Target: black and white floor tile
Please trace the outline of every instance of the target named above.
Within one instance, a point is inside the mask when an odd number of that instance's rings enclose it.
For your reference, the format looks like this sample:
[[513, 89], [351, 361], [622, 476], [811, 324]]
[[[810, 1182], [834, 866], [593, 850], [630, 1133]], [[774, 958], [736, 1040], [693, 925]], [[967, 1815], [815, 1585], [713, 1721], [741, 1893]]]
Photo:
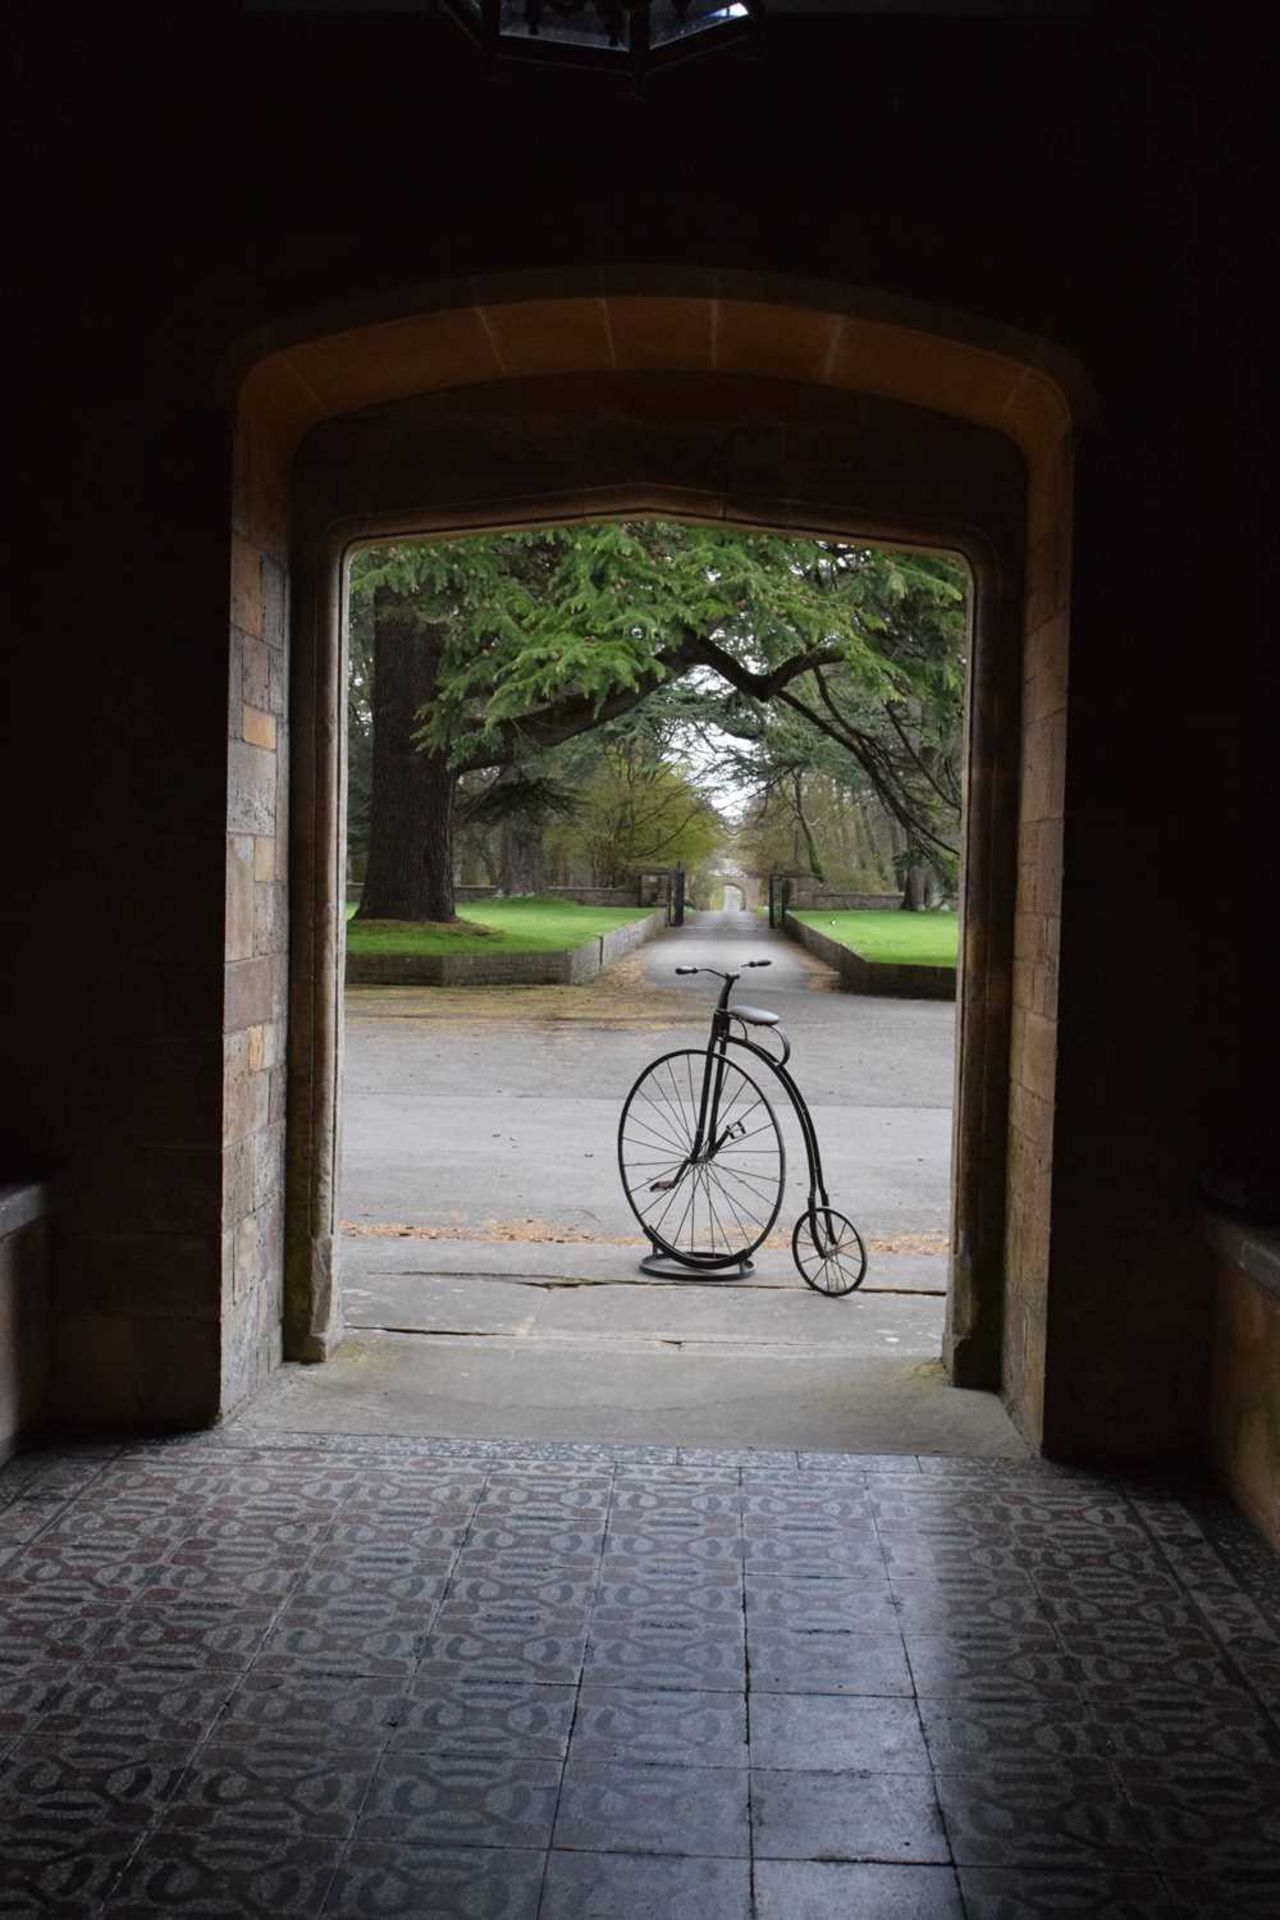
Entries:
[[120, 1920], [122, 1916], [402, 1916], [425, 1920], [1001, 1920], [1067, 1915], [1109, 1920], [1270, 1920], [1280, 1913], [1280, 1582], [1273, 1554], [1204, 1487], [1097, 1476], [1026, 1462], [430, 1441], [265, 1432], [243, 1424], [192, 1438], [27, 1453], [0, 1469], [0, 1915]]

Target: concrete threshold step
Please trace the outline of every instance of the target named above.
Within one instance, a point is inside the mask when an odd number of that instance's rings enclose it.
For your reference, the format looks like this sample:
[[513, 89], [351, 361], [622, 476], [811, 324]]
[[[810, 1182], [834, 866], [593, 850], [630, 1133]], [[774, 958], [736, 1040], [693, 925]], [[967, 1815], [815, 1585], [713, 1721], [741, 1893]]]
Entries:
[[762, 1289], [730, 1285], [535, 1288], [505, 1279], [382, 1274], [345, 1287], [345, 1322], [352, 1329], [475, 1339], [503, 1338], [548, 1343], [699, 1345], [827, 1354], [914, 1353], [936, 1356], [941, 1348], [944, 1302], [920, 1295], [822, 1297], [798, 1282], [792, 1289]]
[[1022, 1458], [1026, 1452], [996, 1395], [947, 1387], [940, 1363], [896, 1350], [862, 1358], [841, 1353], [810, 1357], [728, 1348], [610, 1348], [498, 1339], [470, 1340], [353, 1332], [325, 1366], [284, 1366], [254, 1402], [247, 1425], [303, 1431], [705, 1447], [794, 1448], [840, 1453], [944, 1453]]
[[[686, 1278], [661, 1278], [640, 1273], [639, 1262], [647, 1249], [639, 1240], [620, 1244], [606, 1240], [529, 1241], [463, 1237], [416, 1237], [405, 1235], [343, 1237], [341, 1255], [345, 1287], [370, 1285], [370, 1277], [502, 1279], [528, 1286], [632, 1286], [658, 1288], [719, 1288], [806, 1291], [786, 1246], [767, 1246], [756, 1254], [753, 1273], [721, 1281], [692, 1273]], [[947, 1282], [946, 1254], [888, 1253], [871, 1246], [866, 1278], [858, 1293], [914, 1293], [945, 1297]]]
[[[661, 1350], [695, 1353], [733, 1352], [800, 1360], [827, 1359], [838, 1356], [865, 1358], [869, 1349], [863, 1344], [793, 1341], [776, 1338], [699, 1335], [687, 1337], [657, 1334], [646, 1335], [634, 1331], [583, 1333], [495, 1333], [486, 1331], [362, 1324], [352, 1332], [406, 1336], [426, 1341], [461, 1346], [480, 1341], [514, 1350], [552, 1349], [563, 1351], [655, 1352]], [[899, 1336], [890, 1336], [878, 1343], [877, 1350], [892, 1351], [908, 1357], [937, 1360], [940, 1342], [935, 1338], [907, 1346]]]

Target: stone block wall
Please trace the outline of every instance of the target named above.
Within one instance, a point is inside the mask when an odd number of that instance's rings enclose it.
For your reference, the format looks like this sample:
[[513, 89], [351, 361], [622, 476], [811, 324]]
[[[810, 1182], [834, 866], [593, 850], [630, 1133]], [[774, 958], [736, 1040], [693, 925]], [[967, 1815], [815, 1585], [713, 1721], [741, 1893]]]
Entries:
[[1061, 919], [1073, 450], [1066, 436], [1037, 460], [1030, 471], [1022, 685], [1022, 760], [1020, 769], [1013, 963], [1002, 1374], [1017, 1422], [1032, 1444], [1040, 1444], [1044, 1431], [1057, 1046], [1058, 972]]
[[[629, 906], [637, 903], [637, 886], [627, 887], [556, 886], [544, 889], [542, 897], [560, 899], [577, 904], [605, 906]], [[454, 888], [457, 902], [468, 904], [483, 900], [491, 900], [498, 897], [498, 890], [495, 886], [461, 885]]]
[[[229, 412], [185, 388], [162, 327], [147, 341], [150, 375], [169, 399], [153, 414], [124, 374], [96, 456], [92, 511], [76, 492], [75, 566], [68, 565], [59, 515], [48, 514], [58, 545], [32, 561], [52, 627], [28, 626], [20, 710], [31, 742], [0, 755], [21, 817], [40, 824], [23, 839], [26, 874], [10, 888], [15, 915], [1, 937], [8, 1018], [1, 1079], [29, 1168], [57, 1179], [57, 1221], [52, 1240], [51, 1417], [90, 1428], [195, 1425], [218, 1414], [221, 1286], [221, 1058], [227, 773], [226, 680]], [[28, 718], [59, 714], [59, 751]], [[63, 494], [57, 473], [41, 484], [44, 507]], [[91, 594], [105, 580], [114, 584], [93, 613]]]
[[1280, 1231], [1243, 1226], [1216, 1215], [1206, 1221], [1206, 1234], [1214, 1253], [1214, 1323], [1209, 1398], [1208, 1440], [1211, 1459], [1232, 1497], [1280, 1550]]
[[20, 1436], [40, 1426], [48, 1411], [50, 1345], [51, 1295], [48, 1196], [39, 1185], [0, 1186], [0, 1462], [11, 1452]]
[[600, 965], [602, 969], [613, 964], [653, 938], [666, 927], [665, 910], [659, 909], [638, 920], [623, 925], [602, 936], [600, 942]]
[[564, 899], [575, 904], [602, 906], [629, 906], [638, 904], [639, 887], [635, 885], [616, 887], [569, 886], [548, 888], [548, 896]]
[[893, 910], [900, 906], [901, 894], [878, 894], [826, 889], [796, 881], [791, 884], [786, 897], [788, 906], [797, 910], [810, 911], [828, 910], [833, 912], [854, 910], [873, 911]]
[[223, 1170], [221, 1200], [221, 1406], [232, 1408], [266, 1377], [281, 1355], [288, 968], [288, 737], [287, 474], [273, 450], [273, 423], [250, 406], [242, 407], [236, 435], [229, 662], [225, 984], [223, 1016]]

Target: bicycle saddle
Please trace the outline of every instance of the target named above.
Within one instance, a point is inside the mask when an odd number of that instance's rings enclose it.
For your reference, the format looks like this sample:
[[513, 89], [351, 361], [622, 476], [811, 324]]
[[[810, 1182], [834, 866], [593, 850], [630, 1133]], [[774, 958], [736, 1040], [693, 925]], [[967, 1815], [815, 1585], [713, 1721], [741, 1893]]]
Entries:
[[781, 1018], [778, 1013], [760, 1008], [735, 1004], [730, 1009], [732, 1016], [742, 1020], [745, 1024], [755, 1026], [776, 1026]]

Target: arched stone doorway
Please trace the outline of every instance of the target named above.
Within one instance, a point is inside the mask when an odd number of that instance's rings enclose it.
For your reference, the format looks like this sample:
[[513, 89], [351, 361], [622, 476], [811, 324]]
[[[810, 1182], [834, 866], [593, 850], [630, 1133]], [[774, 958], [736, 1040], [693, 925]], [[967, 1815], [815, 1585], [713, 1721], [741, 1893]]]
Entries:
[[[340, 987], [340, 564], [359, 538], [641, 511], [950, 545], [968, 558], [976, 581], [948, 1361], [957, 1384], [1000, 1386], [1028, 1438], [1040, 1437], [1046, 1350], [1073, 433], [1081, 383], [1043, 344], [846, 290], [714, 277], [674, 288], [660, 271], [608, 286], [509, 282], [407, 296], [401, 314], [311, 320], [261, 354], [242, 385], [237, 437], [233, 605], [232, 797], [228, 927], [243, 919], [243, 901], [268, 889], [282, 917], [288, 888], [290, 1044], [287, 1247], [265, 1250], [257, 1292], [239, 1303], [246, 1339], [272, 1342], [280, 1262], [285, 1261], [285, 1353], [322, 1359], [341, 1328], [333, 1265]], [[286, 1025], [283, 916], [269, 952], [228, 950], [228, 1112], [241, 1113], [262, 1031], [277, 1045]], [[254, 1194], [285, 1175], [275, 1114], [237, 1137], [253, 1166]], [[252, 694], [287, 665], [285, 615], [291, 597], [293, 740]], [[224, 1223], [231, 1246], [241, 1224], [233, 1191]], [[286, 881], [282, 855], [287, 803], [293, 840]]]

